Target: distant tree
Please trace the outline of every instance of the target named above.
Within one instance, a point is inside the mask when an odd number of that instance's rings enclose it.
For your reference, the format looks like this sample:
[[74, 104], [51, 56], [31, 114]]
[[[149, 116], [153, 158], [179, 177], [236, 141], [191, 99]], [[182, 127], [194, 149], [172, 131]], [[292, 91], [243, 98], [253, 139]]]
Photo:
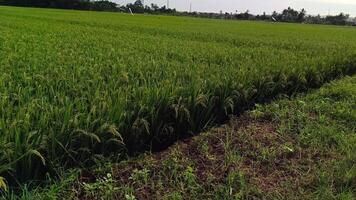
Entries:
[[246, 20], [250, 18], [251, 15], [248, 13], [251, 11], [247, 10], [241, 15], [243, 15], [243, 19], [247, 19]]
[[0, 0], [0, 4], [5, 5], [23, 6], [38, 7], [63, 8], [66, 9], [76, 9], [89, 10], [95, 2], [94, 0], [94, 2], [87, 0], [2, 0], [1, 2]]
[[291, 8], [292, 7], [288, 7], [288, 8], [283, 10], [282, 13], [278, 13], [275, 11], [272, 13], [271, 18], [273, 18], [277, 20], [278, 21], [300, 23], [304, 21], [305, 21], [306, 11], [305, 9], [302, 9], [300, 12]]
[[[279, 20], [279, 13], [278, 15], [277, 11], [273, 11], [271, 18], [274, 18], [275, 20]], [[274, 21], [274, 20], [273, 19], [273, 21]]]
[[103, 1], [97, 1], [91, 2], [90, 6], [91, 10], [102, 11], [114, 11], [118, 9], [117, 6], [117, 4], [106, 0], [101, 0]]
[[299, 12], [297, 20], [299, 22], [301, 22], [305, 21], [306, 11], [304, 8]]
[[326, 22], [326, 23], [336, 25], [346, 25], [347, 20], [349, 17], [349, 15], [342, 13], [338, 14], [340, 15], [332, 16], [328, 16], [325, 18]]
[[133, 11], [131, 12], [138, 13], [144, 13], [145, 9], [143, 4], [141, 0], [136, 0], [133, 4], [129, 3], [131, 4], [127, 4], [126, 8], [127, 7], [128, 10], [129, 8]]
[[152, 3], [151, 5], [151, 9], [154, 11], [158, 11], [159, 10], [159, 6], [156, 4]]
[[263, 15], [261, 17], [262, 20], [267, 20], [267, 17], [266, 12], [263, 12]]
[[247, 20], [252, 19], [255, 17], [249, 13], [249, 10], [247, 10], [243, 13], [239, 13], [234, 15], [234, 18], [237, 19]]
[[279, 17], [282, 21], [289, 22], [296, 22], [298, 18], [299, 12], [295, 10], [290, 7], [287, 7], [289, 8], [283, 10], [281, 16]]
[[308, 15], [310, 16], [306, 16], [305, 18], [305, 22], [311, 24], [323, 24], [325, 23], [325, 19], [323, 19], [320, 15], [314, 16]]
[[147, 5], [145, 5], [144, 8], [144, 12], [147, 13], [153, 13], [153, 11], [151, 7]]

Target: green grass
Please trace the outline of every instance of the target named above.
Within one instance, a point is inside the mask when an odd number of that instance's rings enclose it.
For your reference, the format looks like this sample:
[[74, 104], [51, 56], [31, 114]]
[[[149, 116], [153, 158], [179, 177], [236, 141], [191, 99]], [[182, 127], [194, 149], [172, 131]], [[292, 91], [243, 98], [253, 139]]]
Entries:
[[295, 138], [301, 148], [311, 150], [315, 157], [306, 159], [313, 159], [317, 166], [316, 172], [309, 175], [304, 175], [303, 181], [306, 185], [301, 192], [311, 199], [356, 199], [356, 157], [355, 153], [356, 149], [356, 76], [345, 78], [327, 85], [318, 91], [311, 94], [294, 99], [288, 99], [280, 100], [257, 110], [264, 114], [260, 117], [272, 120], [274, 123], [278, 124], [278, 133], [282, 135], [288, 135]]
[[0, 177], [4, 177], [9, 185], [15, 185], [24, 181], [42, 179], [48, 174], [57, 174], [55, 169], [73, 166], [85, 167], [92, 165], [103, 158], [113, 156], [118, 159], [151, 149], [160, 150], [177, 140], [198, 132], [215, 122], [226, 120], [229, 114], [237, 113], [259, 102], [263, 102], [279, 94], [290, 94], [313, 87], [317, 87], [330, 80], [356, 71], [356, 29], [345, 27], [222, 21], [177, 17], [136, 15], [44, 9], [0, 7]]
[[261, 105], [238, 118], [234, 118], [226, 125], [212, 129], [195, 137], [179, 143], [162, 152], [148, 155], [144, 155], [139, 158], [115, 164], [109, 163], [94, 167], [90, 170], [76, 170], [61, 176], [61, 181], [57, 181], [50, 187], [30, 191], [26, 188], [17, 196], [6, 195], [9, 200], [54, 199], [99, 199], [103, 200], [116, 199], [165, 199], [169, 200], [188, 199], [301, 199], [336, 199], [351, 200], [356, 198], [356, 129], [355, 121], [356, 117], [356, 75], [336, 81], [306, 95], [300, 95], [292, 98], [284, 97], [265, 105]]

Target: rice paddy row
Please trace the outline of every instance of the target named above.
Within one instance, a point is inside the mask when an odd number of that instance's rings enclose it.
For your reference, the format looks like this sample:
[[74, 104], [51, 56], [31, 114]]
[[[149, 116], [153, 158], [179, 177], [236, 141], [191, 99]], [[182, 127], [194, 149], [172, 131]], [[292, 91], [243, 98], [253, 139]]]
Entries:
[[103, 156], [120, 155], [134, 154], [150, 149], [157, 150], [165, 147], [178, 139], [200, 131], [214, 122], [222, 121], [232, 114], [281, 94], [290, 94], [320, 85], [342, 75], [356, 73], [356, 29], [345, 27], [221, 21], [176, 17], [135, 15], [44, 9], [0, 7], [0, 176], [13, 183], [39, 178], [59, 167], [91, 165]]

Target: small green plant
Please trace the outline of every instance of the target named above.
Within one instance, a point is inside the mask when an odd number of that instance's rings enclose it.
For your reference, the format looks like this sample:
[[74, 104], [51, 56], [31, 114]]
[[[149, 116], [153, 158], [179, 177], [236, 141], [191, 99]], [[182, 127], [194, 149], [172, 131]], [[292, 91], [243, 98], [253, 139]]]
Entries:
[[228, 192], [230, 196], [234, 196], [236, 200], [237, 199], [242, 199], [245, 194], [244, 193], [247, 188], [247, 187], [244, 175], [242, 172], [238, 171], [233, 171], [229, 173], [227, 177], [227, 185], [229, 190]]
[[254, 109], [253, 110], [249, 112], [249, 116], [255, 119], [259, 119], [264, 117], [265, 115], [264, 111], [263, 113], [263, 108], [260, 104], [256, 104]]
[[120, 186], [120, 192], [126, 200], [136, 200], [136, 198], [134, 194], [134, 190], [135, 191], [133, 187], [125, 184], [125, 186], [124, 184], [121, 188]]
[[132, 194], [126, 194], [125, 197], [126, 200], [136, 200], [136, 197]]
[[209, 142], [207, 141], [202, 141], [200, 146], [200, 150], [207, 159], [212, 159], [209, 152]]
[[225, 156], [224, 161], [225, 167], [227, 167], [234, 164], [241, 159], [237, 149], [235, 149], [233, 145], [234, 139], [234, 132], [236, 131], [230, 128], [226, 128], [226, 133], [224, 137], [225, 138], [221, 138], [220, 141], [223, 146], [225, 154], [223, 155]]
[[184, 199], [180, 193], [178, 192], [173, 192], [171, 193], [166, 195], [164, 199], [169, 200], [182, 200]]
[[167, 159], [163, 160], [162, 165], [163, 168], [161, 174], [162, 172], [162, 175], [167, 177], [170, 181], [175, 182], [179, 182], [179, 175], [184, 169], [183, 163], [181, 162], [180, 157], [180, 153], [176, 151], [173, 151]]
[[150, 171], [148, 169], [144, 169], [140, 170], [135, 169], [132, 173], [130, 177], [128, 178], [131, 180], [135, 183], [140, 184], [147, 184], [149, 179]]
[[109, 172], [106, 176], [106, 177], [100, 179], [94, 183], [83, 183], [83, 186], [86, 196], [98, 198], [102, 200], [108, 200], [112, 199], [115, 194], [119, 189], [120, 188], [116, 187], [114, 182], [110, 173]]
[[195, 185], [196, 183], [196, 177], [194, 173], [194, 169], [190, 166], [188, 166], [185, 171], [184, 170], [183, 176], [185, 183], [189, 186], [187, 187], [191, 187]]

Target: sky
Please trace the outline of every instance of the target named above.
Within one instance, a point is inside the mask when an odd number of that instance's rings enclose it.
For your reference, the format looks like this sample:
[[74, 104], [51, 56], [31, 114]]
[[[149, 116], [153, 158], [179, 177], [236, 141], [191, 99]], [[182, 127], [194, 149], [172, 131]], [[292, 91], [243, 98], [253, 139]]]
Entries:
[[[356, 17], [356, 0], [169, 0], [169, 8], [175, 8], [180, 11], [189, 11], [190, 3], [192, 4], [192, 11], [209, 12], [237, 12], [235, 11], [243, 12], [247, 10], [254, 14], [271, 13], [275, 10], [280, 11], [289, 6], [295, 9], [299, 10], [303, 8], [307, 10], [308, 14], [316, 15], [317, 14], [325, 15], [330, 14], [339, 14], [341, 11], [352, 16]], [[167, 4], [167, 0], [145, 0], [144, 3], [147, 4], [155, 3], [162, 6]], [[112, 0], [120, 4], [125, 4], [134, 2], [136, 0]]]

